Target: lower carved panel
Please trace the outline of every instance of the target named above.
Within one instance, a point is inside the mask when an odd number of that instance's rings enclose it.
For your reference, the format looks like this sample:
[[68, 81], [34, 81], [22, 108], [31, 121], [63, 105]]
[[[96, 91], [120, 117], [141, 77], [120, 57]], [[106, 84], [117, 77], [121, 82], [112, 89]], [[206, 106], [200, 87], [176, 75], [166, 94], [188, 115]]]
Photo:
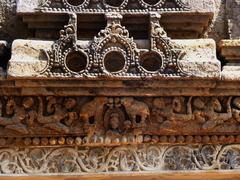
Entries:
[[136, 135], [178, 136], [215, 135], [239, 135], [240, 131], [240, 97], [186, 97], [182, 96], [170, 97], [156, 97], [152, 98], [146, 97], [56, 97], [50, 96], [48, 97], [0, 97], [0, 137], [34, 137], [79, 136], [107, 136], [113, 138], [122, 138], [123, 135], [129, 136]]
[[214, 145], [196, 146], [172, 146], [150, 145], [142, 145], [138, 146], [105, 147], [95, 148], [72, 148], [68, 147], [54, 148], [47, 147], [15, 149], [11, 148], [6, 148], [0, 149], [0, 170], [1, 174], [27, 174], [56, 173], [87, 173], [122, 172], [141, 172], [152, 171], [156, 172], [160, 171], [191, 170], [235, 170], [240, 169], [240, 145], [212, 146]]

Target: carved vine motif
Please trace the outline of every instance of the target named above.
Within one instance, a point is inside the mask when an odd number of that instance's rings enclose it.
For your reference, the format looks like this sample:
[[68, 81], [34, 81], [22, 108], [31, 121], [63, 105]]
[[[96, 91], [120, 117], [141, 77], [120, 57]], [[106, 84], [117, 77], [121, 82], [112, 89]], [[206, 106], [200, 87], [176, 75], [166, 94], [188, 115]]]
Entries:
[[[108, 138], [102, 137], [106, 135], [112, 138], [121, 138], [115, 141], [121, 141], [123, 135], [131, 136], [132, 135], [158, 135], [162, 136], [173, 135], [198, 135], [198, 133], [210, 133], [213, 135], [218, 135], [218, 133], [228, 133], [228, 135], [234, 135], [240, 131], [240, 97], [158, 97], [154, 98], [128, 97], [97, 97], [93, 98], [89, 97], [56, 97], [51, 96], [47, 97], [2, 97], [0, 103], [1, 110], [0, 125], [0, 136], [13, 136], [17, 134], [23, 136], [36, 135], [40, 136], [47, 135], [66, 135], [70, 134], [81, 135], [87, 135], [91, 136], [100, 135], [96, 140], [91, 140], [91, 142], [108, 142]], [[218, 137], [212, 137], [212, 142], [218, 142]], [[205, 141], [210, 143], [210, 139], [206, 137]]]
[[111, 78], [138, 78], [147, 77], [152, 78], [188, 76], [192, 76], [182, 70], [178, 63], [183, 57], [185, 55], [183, 51], [167, 37], [166, 33], [161, 26], [159, 22], [161, 16], [156, 13], [150, 13], [151, 33], [150, 41], [151, 45], [150, 49], [146, 49], [142, 50], [138, 49], [134, 39], [130, 37], [127, 29], [121, 25], [122, 15], [117, 13], [106, 13], [107, 25], [105, 29], [100, 31], [88, 47], [82, 48], [77, 42], [77, 18], [76, 14], [70, 14], [69, 24], [60, 31], [60, 39], [53, 44], [51, 50], [46, 52], [44, 51], [48, 58], [48, 64], [41, 74], [45, 76], [56, 77], [71, 77], [94, 78], [102, 78], [106, 77]]
[[171, 11], [185, 11], [189, 10], [189, 6], [183, 1], [185, 0], [176, 0], [172, 1], [164, 0], [138, 0], [134, 1], [130, 0], [44, 0], [46, 1], [42, 3], [37, 10], [46, 11], [68, 11], [81, 13], [84, 12], [104, 12], [108, 10], [119, 12], [131, 12], [132, 9], [139, 11], [137, 12], [152, 11], [156, 11], [163, 10], [167, 11], [171, 8]]
[[80, 149], [76, 148], [69, 148], [65, 147], [61, 148], [32, 148], [16, 149], [6, 148], [0, 149], [0, 170], [1, 174], [29, 174], [52, 173], [73, 173], [120, 172], [143, 172], [147, 171], [192, 170], [239, 170], [240, 166], [239, 165], [240, 145], [216, 146], [207, 145], [205, 146], [171, 146], [149, 145], [144, 145], [142, 146], [136, 146], [108, 147]]

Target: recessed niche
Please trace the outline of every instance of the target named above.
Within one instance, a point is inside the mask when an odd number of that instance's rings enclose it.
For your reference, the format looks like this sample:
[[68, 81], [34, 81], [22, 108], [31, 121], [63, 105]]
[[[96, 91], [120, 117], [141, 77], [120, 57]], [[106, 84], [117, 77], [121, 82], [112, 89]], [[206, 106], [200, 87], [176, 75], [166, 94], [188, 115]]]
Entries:
[[71, 52], [67, 55], [66, 60], [66, 65], [69, 70], [75, 72], [79, 72], [83, 71], [86, 67], [88, 62], [87, 56], [83, 53], [78, 51], [74, 52]]
[[143, 0], [146, 4], [151, 5], [155, 5], [161, 0]]
[[122, 53], [116, 51], [112, 51], [110, 52], [105, 55], [104, 62], [104, 66], [107, 71], [113, 73], [121, 71], [124, 68], [125, 64], [125, 59]]
[[67, 0], [68, 3], [73, 6], [78, 6], [83, 4], [85, 0]]
[[125, 0], [105, 0], [105, 3], [110, 6], [115, 7], [120, 7], [124, 1]]
[[158, 71], [161, 68], [162, 64], [162, 59], [160, 55], [154, 52], [148, 52], [141, 55], [140, 60], [140, 65], [146, 70], [152, 72]]

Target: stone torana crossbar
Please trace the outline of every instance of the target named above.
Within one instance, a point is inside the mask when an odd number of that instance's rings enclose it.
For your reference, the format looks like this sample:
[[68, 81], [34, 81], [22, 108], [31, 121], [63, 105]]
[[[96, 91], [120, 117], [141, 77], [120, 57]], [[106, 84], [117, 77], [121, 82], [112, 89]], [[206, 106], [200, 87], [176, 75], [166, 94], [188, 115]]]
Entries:
[[121, 176], [135, 174], [156, 173], [160, 175], [163, 173], [192, 172], [204, 173], [208, 171], [221, 172], [240, 172], [240, 0], [234, 0], [75, 0], [16, 0], [4, 1], [0, 3], [0, 72], [0, 176], [28, 176], [63, 175], [67, 177], [73, 175], [88, 176], [107, 173], [110, 177], [117, 174]]

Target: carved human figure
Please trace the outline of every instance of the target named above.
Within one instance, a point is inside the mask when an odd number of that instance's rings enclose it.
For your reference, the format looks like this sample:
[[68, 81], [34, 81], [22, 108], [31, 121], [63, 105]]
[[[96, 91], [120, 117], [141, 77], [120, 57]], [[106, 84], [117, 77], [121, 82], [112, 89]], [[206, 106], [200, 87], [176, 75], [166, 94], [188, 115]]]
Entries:
[[78, 118], [77, 114], [73, 109], [76, 105], [76, 100], [71, 98], [66, 99], [62, 106], [60, 103], [58, 103], [55, 97], [49, 97], [47, 98], [48, 102], [47, 107], [47, 112], [51, 114], [52, 115], [47, 116], [43, 116], [43, 105], [42, 98], [39, 98], [39, 109], [38, 122], [44, 125], [42, 126], [44, 127], [53, 130], [60, 133], [69, 133], [70, 131], [70, 127], [74, 121]]
[[104, 97], [97, 97], [92, 100], [93, 101], [88, 102], [81, 107], [80, 114], [80, 118], [83, 122], [84, 123], [84, 127], [85, 131], [86, 131], [91, 134], [92, 133], [94, 133], [94, 129], [98, 120], [102, 117], [103, 113], [104, 103], [105, 105], [108, 101], [108, 98]]
[[107, 134], [110, 135], [119, 134], [121, 132], [120, 128], [120, 124], [121, 122], [119, 114], [115, 112], [116, 113], [112, 113], [110, 116], [108, 122], [109, 120], [109, 128]]
[[26, 114], [26, 122], [28, 126], [28, 127], [32, 127], [34, 124], [34, 122], [37, 118], [37, 113], [34, 109], [33, 111], [34, 101], [35, 100], [31, 97], [28, 97], [24, 98], [24, 99], [22, 104], [25, 110]]
[[188, 112], [184, 113], [183, 112], [185, 108], [185, 98], [181, 97], [177, 97], [173, 99], [171, 104], [166, 104], [164, 98], [158, 98], [154, 99], [153, 103], [154, 107], [153, 108], [153, 112], [155, 115], [158, 123], [163, 123], [163, 127], [165, 127], [165, 128], [171, 124], [172, 124], [173, 121], [178, 122], [186, 122], [192, 120], [193, 118], [192, 108], [191, 103], [192, 98], [191, 96], [188, 100], [187, 107], [187, 111]]
[[199, 123], [204, 123], [206, 122], [205, 111], [204, 113], [205, 103], [201, 98], [197, 97], [198, 98], [195, 98], [193, 102], [193, 106], [194, 110], [193, 109], [194, 120]]
[[150, 111], [148, 105], [146, 103], [138, 101], [133, 98], [127, 97], [129, 98], [123, 98], [122, 97], [121, 102], [124, 106], [126, 111], [130, 118], [130, 120], [132, 120], [134, 128], [135, 127], [142, 127], [146, 126], [146, 121], [150, 116]]
[[227, 111], [226, 113], [222, 113], [222, 106], [218, 98], [214, 97], [212, 97], [210, 101], [207, 103], [203, 103], [205, 104], [204, 107], [202, 114], [202, 117], [204, 117], [206, 121], [202, 126], [202, 129], [205, 130], [210, 130], [221, 124], [222, 124], [226, 121], [231, 119], [232, 118], [231, 101], [232, 97], [228, 98], [227, 105]]
[[164, 98], [160, 97], [161, 98], [156, 98], [153, 100], [152, 117], [152, 121], [154, 121], [158, 123], [162, 123], [166, 120], [169, 115], [169, 112], [171, 112], [171, 108], [166, 104], [168, 103], [166, 103]]
[[187, 114], [181, 112], [183, 111], [185, 104], [185, 98], [183, 97], [175, 97], [173, 100], [173, 105], [172, 103], [173, 109], [171, 110], [173, 110], [170, 116], [169, 115], [169, 120], [175, 121], [179, 120], [177, 121], [185, 121], [183, 122], [189, 121], [193, 119], [192, 107], [191, 103], [192, 99], [192, 97], [189, 98], [187, 104]]
[[[176, 97], [172, 99], [168, 99], [168, 103], [166, 103], [164, 98], [157, 98], [153, 100], [154, 109], [153, 107], [154, 112], [159, 112], [154, 116], [156, 116], [155, 119], [158, 119], [158, 123], [160, 123], [162, 128], [165, 130], [173, 131], [172, 130], [176, 124], [187, 122], [193, 119], [192, 106], [191, 107], [192, 97], [189, 98], [186, 106], [185, 103], [185, 98], [183, 97]], [[186, 107], [186, 111], [185, 109]]]
[[28, 134], [29, 132], [28, 127], [31, 127], [36, 116], [35, 117], [36, 113], [31, 109], [34, 104], [34, 102], [33, 98], [29, 97], [23, 99], [22, 106], [20, 107], [16, 106], [16, 104], [13, 98], [10, 98], [7, 103], [6, 106], [6, 114], [11, 115], [13, 116], [9, 118], [0, 117], [0, 125], [5, 127], [5, 129], [11, 130], [16, 132], [20, 134]]

